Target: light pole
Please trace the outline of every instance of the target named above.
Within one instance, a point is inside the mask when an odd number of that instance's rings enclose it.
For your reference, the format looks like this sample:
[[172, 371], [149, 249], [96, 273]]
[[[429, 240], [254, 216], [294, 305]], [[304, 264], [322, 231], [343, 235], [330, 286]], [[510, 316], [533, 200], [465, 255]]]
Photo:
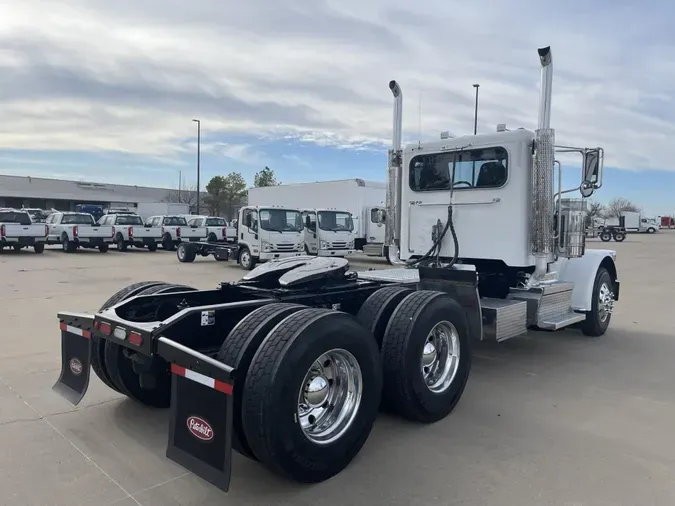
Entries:
[[182, 171], [178, 169], [179, 175], [178, 196], [178, 199], [179, 203], [182, 203], [181, 196], [182, 178]]
[[197, 193], [196, 197], [197, 201], [196, 206], [196, 212], [198, 216], [200, 213], [200, 120], [196, 119], [191, 120], [197, 123], [198, 129], [197, 134], [198, 132], [197, 157]]
[[478, 97], [480, 84], [472, 84], [475, 89], [475, 101], [474, 122], [474, 135], [478, 134], [477, 133], [477, 126], [478, 104]]

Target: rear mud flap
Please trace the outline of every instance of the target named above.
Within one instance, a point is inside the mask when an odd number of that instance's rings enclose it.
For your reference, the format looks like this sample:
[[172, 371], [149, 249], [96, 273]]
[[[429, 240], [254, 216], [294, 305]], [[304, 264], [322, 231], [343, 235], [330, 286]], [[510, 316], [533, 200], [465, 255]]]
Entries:
[[60, 376], [52, 389], [73, 405], [78, 405], [88, 389], [90, 374], [91, 346], [91, 332], [93, 325], [93, 317], [82, 315], [73, 315], [59, 314], [61, 335], [62, 365]]
[[172, 383], [169, 436], [166, 456], [201, 478], [224, 491], [228, 491], [231, 475], [233, 417], [232, 376], [232, 368], [213, 359], [165, 338], [161, 337], [158, 341], [158, 354], [171, 363]]

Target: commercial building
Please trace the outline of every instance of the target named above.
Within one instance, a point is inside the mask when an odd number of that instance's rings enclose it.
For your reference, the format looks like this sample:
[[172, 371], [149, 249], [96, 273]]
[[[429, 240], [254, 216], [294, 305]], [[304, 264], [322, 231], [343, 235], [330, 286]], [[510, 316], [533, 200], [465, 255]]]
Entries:
[[[109, 207], [132, 207], [141, 202], [161, 202], [169, 199], [175, 202], [178, 195], [178, 190], [174, 189], [77, 181], [24, 176], [0, 175], [0, 207], [55, 209], [64, 211], [73, 210], [77, 204], [97, 204]], [[180, 201], [187, 202], [187, 198]]]

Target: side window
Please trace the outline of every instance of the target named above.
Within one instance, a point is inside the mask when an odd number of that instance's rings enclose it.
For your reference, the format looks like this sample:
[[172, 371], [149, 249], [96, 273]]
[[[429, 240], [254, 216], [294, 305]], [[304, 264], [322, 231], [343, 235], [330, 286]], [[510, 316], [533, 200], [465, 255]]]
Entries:
[[[502, 187], [507, 181], [508, 160], [507, 151], [500, 147], [485, 148], [415, 156], [410, 162], [409, 169], [409, 186], [414, 191], [432, 191], [436, 190], [494, 188]], [[451, 180], [454, 169], [454, 177], [451, 185]]]
[[370, 214], [370, 221], [373, 223], [377, 223], [378, 221], [378, 209], [374, 208], [375, 209], [371, 209]]

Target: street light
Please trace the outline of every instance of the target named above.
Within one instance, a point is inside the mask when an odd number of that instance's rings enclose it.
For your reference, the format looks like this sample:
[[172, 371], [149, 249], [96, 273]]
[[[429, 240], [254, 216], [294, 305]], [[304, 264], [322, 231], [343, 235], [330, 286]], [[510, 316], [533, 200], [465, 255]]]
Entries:
[[197, 133], [198, 133], [197, 158], [197, 194], [196, 198], [197, 200], [196, 207], [197, 215], [200, 215], [200, 120], [196, 119], [191, 120], [197, 123], [198, 129]]
[[477, 125], [478, 103], [478, 97], [480, 84], [472, 84], [475, 89], [475, 101], [474, 122], [474, 135], [478, 134], [477, 133]]
[[178, 169], [179, 175], [178, 196], [178, 202], [181, 203], [182, 203], [181, 196], [182, 178], [182, 171]]

